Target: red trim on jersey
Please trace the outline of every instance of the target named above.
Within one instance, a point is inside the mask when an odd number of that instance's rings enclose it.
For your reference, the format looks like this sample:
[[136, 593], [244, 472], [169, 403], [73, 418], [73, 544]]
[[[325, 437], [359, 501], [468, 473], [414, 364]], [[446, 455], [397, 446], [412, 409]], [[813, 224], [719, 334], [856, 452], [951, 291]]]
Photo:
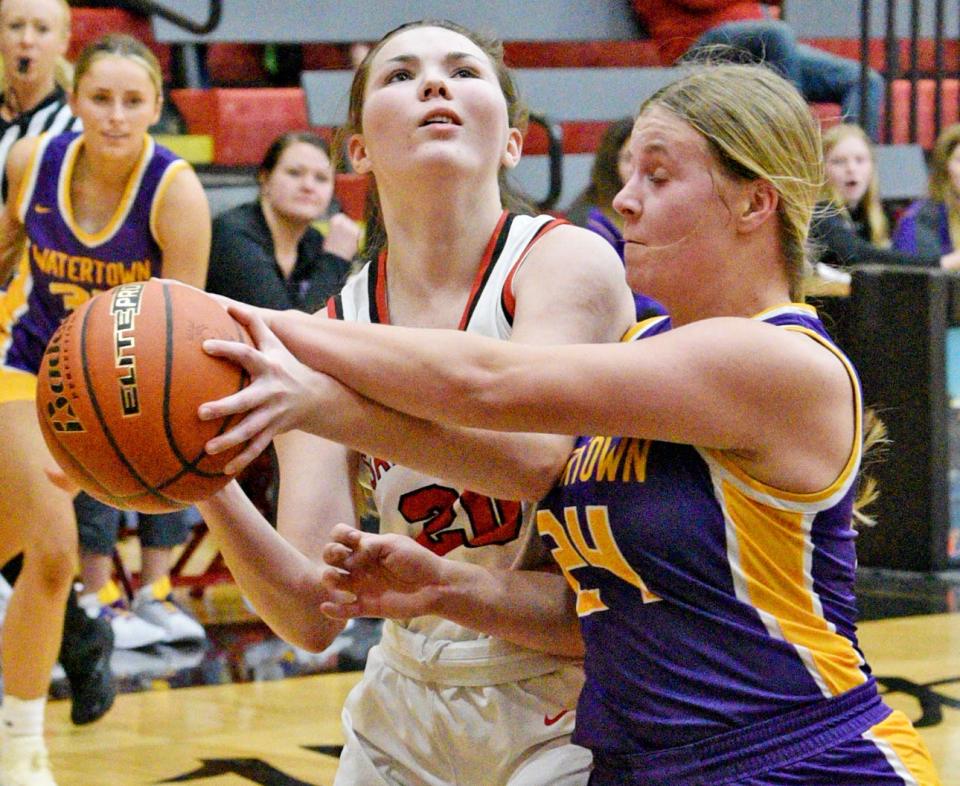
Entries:
[[494, 251], [497, 246], [505, 223], [509, 215], [508, 211], [504, 210], [501, 215], [485, 249], [463, 312], [458, 329], [465, 330], [472, 314], [475, 302], [482, 290], [483, 286], [489, 275], [490, 270], [494, 262]]
[[[476, 303], [498, 256], [498, 250], [502, 247], [510, 213], [504, 209], [485, 248], [460, 319], [459, 329], [464, 330], [468, 324]], [[372, 321], [384, 324], [390, 324], [387, 302], [387, 250], [383, 249], [378, 259], [373, 287], [375, 314], [371, 313]]]
[[342, 310], [342, 305], [339, 294], [329, 297], [326, 306], [327, 316], [332, 319], [343, 319]]
[[557, 218], [543, 225], [528, 243], [509, 272], [504, 282], [502, 298], [502, 304], [507, 317], [511, 324], [514, 316], [515, 306], [515, 298], [512, 283], [514, 275], [522, 264], [534, 244], [547, 232], [558, 226], [572, 223], [565, 219]]
[[382, 324], [390, 324], [390, 322], [387, 299], [387, 250], [385, 247], [381, 252], [377, 260], [375, 292], [376, 321]]

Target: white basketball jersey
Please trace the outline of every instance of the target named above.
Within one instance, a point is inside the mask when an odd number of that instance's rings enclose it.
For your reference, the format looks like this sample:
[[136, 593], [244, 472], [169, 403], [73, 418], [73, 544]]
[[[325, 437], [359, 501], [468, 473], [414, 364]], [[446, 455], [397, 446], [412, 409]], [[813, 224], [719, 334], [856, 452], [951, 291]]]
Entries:
[[[454, 559], [493, 568], [508, 568], [515, 562], [532, 518], [533, 506], [514, 501], [497, 500], [374, 456], [362, 455], [361, 482], [369, 487], [380, 518], [380, 531], [409, 535], [436, 553]], [[511, 333], [514, 300], [511, 285], [514, 272], [520, 267], [527, 250], [539, 236], [561, 222], [546, 216], [534, 217], [504, 213], [488, 243], [461, 319], [460, 329], [494, 338], [507, 339]], [[340, 294], [328, 302], [329, 316], [357, 322], [389, 323], [386, 280], [386, 253], [378, 261], [368, 263], [348, 280]], [[467, 641], [486, 638], [481, 634], [437, 617], [421, 617], [402, 623], [406, 629], [434, 640]]]

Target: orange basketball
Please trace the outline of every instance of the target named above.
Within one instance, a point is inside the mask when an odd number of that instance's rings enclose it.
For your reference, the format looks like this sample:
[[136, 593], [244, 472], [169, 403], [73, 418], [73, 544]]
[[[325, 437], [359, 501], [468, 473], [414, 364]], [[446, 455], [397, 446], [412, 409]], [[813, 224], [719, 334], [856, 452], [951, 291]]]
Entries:
[[230, 420], [202, 421], [197, 417], [198, 405], [239, 391], [249, 380], [244, 370], [231, 362], [205, 354], [201, 342], [210, 338], [250, 341], [245, 329], [206, 293], [176, 283], [152, 280], [121, 285], [94, 297], [64, 320], [47, 346], [39, 371], [36, 404], [41, 428], [48, 447], [68, 477], [91, 496], [115, 507], [153, 513], [177, 510], [211, 495], [231, 480], [221, 469], [241, 448], [214, 456], [204, 453], [204, 443], [228, 427]]

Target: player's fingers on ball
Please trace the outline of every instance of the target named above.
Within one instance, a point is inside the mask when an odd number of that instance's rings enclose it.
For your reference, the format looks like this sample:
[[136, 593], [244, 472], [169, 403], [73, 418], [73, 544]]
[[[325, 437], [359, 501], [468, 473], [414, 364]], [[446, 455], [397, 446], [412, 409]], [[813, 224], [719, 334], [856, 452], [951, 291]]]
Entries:
[[242, 444], [245, 440], [241, 437], [236, 437], [236, 429], [231, 429], [221, 434], [212, 438], [205, 443], [204, 449], [210, 455], [216, 455], [232, 448], [239, 444]]
[[265, 349], [283, 345], [270, 329], [262, 318], [254, 311], [248, 309], [244, 323], [257, 347]]
[[[198, 407], [198, 417], [202, 420], [212, 420], [255, 410], [262, 405], [271, 395], [271, 390], [266, 385], [262, 386], [253, 383], [235, 393], [213, 401], [205, 402]], [[257, 429], [251, 428], [244, 436], [242, 441], [248, 439]]]
[[226, 297], [218, 296], [221, 303], [236, 320], [248, 327], [251, 319], [256, 312], [255, 309], [247, 304]]
[[207, 450], [213, 455], [240, 445], [245, 445], [243, 450], [246, 458], [251, 455], [254, 459], [267, 445], [278, 432], [269, 415], [259, 408], [244, 417], [224, 432], [212, 438], [207, 443]]
[[270, 440], [270, 438], [263, 439], [258, 437], [237, 456], [230, 460], [225, 466], [224, 471], [228, 474], [238, 474], [244, 469], [263, 452]]
[[218, 339], [206, 339], [203, 343], [203, 348], [206, 353], [232, 362], [241, 366], [253, 375], [261, 373], [268, 365], [264, 356], [257, 348], [241, 341]]

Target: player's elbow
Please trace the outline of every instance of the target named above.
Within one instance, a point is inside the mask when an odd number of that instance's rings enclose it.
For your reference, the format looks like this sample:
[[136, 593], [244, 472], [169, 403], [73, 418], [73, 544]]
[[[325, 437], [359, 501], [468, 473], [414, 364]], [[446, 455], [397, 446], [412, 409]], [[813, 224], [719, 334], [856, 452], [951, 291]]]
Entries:
[[511, 475], [512, 493], [508, 498], [536, 502], [546, 496], [554, 486], [569, 456], [571, 444], [567, 438], [543, 435], [536, 443], [525, 448], [522, 452], [522, 457], [517, 460], [512, 468]]

